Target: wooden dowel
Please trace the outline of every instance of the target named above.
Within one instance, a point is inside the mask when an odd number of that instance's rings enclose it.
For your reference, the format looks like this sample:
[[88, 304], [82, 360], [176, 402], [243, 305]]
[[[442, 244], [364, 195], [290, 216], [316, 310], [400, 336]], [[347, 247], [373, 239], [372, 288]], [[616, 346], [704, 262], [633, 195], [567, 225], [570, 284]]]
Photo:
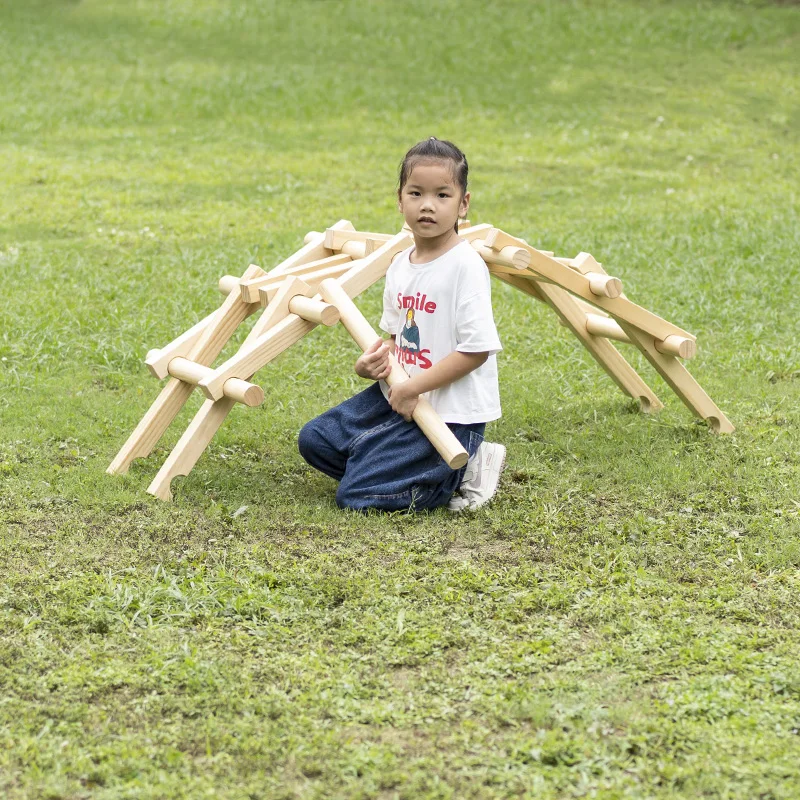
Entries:
[[531, 257], [529, 252], [523, 248], [519, 247], [508, 246], [498, 250], [494, 250], [486, 246], [484, 239], [476, 239], [471, 241], [472, 246], [488, 264], [510, 267], [520, 270], [523, 270], [529, 267], [531, 262]]
[[[261, 387], [243, 380], [235, 378], [231, 378], [224, 383], [223, 392], [225, 396], [251, 407], [259, 406], [264, 401], [264, 393]], [[189, 384], [196, 385], [204, 378], [212, 374], [213, 369], [179, 356], [171, 361], [168, 368], [171, 376]]]
[[[426, 398], [420, 396], [412, 417], [451, 469], [459, 469], [468, 462], [468, 453], [435, 411]], [[342, 286], [334, 280], [328, 279], [320, 283], [320, 292], [324, 299], [338, 307], [342, 322], [363, 352], [376, 342], [379, 336], [358, 309]], [[394, 356], [390, 354], [391, 373], [386, 380], [389, 387], [410, 379]]]
[[218, 282], [218, 288], [220, 293], [227, 296], [230, 292], [238, 289], [240, 279], [232, 275], [223, 275]]
[[674, 355], [687, 360], [693, 358], [696, 354], [696, 341], [675, 335], [667, 336], [663, 341], [655, 340], [654, 345], [656, 350], [661, 353]]
[[296, 314], [306, 320], [327, 326], [332, 326], [338, 323], [340, 319], [340, 313], [336, 307], [330, 304], [301, 295], [297, 295], [289, 301], [288, 309], [291, 313]]
[[591, 335], [628, 343], [629, 339], [617, 322], [609, 317], [593, 313], [588, 313], [586, 319], [586, 330]]
[[602, 297], [613, 299], [619, 298], [622, 293], [622, 284], [619, 278], [599, 273], [584, 273], [584, 277], [589, 281], [589, 288], [593, 294]]
[[259, 300], [259, 291], [264, 288], [273, 288], [279, 285], [287, 276], [306, 277], [304, 276], [324, 269], [352, 264], [352, 258], [346, 254], [339, 253], [334, 255], [308, 262], [283, 270], [279, 273], [272, 272], [258, 279], [239, 282], [241, 294], [244, 301], [249, 302], [255, 302]]
[[[349, 270], [353, 260], [349, 258], [346, 263], [302, 275], [302, 281], [312, 287], [318, 285], [320, 281], [330, 277], [337, 278]], [[262, 307], [266, 308], [281, 287], [282, 281], [275, 280], [268, 285], [260, 287], [258, 291], [259, 300]]]

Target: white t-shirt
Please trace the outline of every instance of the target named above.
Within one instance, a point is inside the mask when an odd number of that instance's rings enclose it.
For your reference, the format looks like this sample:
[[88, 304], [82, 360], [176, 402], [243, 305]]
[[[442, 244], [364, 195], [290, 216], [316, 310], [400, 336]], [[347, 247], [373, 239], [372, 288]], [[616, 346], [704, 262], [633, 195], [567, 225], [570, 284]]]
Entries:
[[[449, 385], [426, 393], [427, 398], [445, 422], [468, 424], [492, 421], [501, 416], [496, 359], [495, 354], [502, 349], [493, 319], [489, 272], [483, 260], [465, 240], [441, 256], [425, 264], [414, 264], [408, 259], [414, 248], [409, 248], [396, 258], [387, 271], [380, 328], [396, 338], [395, 355], [410, 376], [430, 367], [454, 351], [469, 353], [490, 352], [489, 357], [483, 365]], [[388, 395], [388, 387], [381, 381], [384, 396]]]

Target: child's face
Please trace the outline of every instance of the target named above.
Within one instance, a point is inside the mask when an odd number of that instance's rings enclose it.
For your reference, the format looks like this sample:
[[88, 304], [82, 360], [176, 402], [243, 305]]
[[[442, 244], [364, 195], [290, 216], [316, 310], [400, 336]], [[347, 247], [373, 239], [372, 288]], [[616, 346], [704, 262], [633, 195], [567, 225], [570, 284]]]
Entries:
[[457, 219], [466, 215], [469, 205], [469, 192], [462, 197], [460, 188], [456, 182], [449, 163], [436, 161], [418, 163], [412, 170], [406, 183], [400, 193], [399, 208], [415, 237], [430, 239], [443, 236], [453, 232]]

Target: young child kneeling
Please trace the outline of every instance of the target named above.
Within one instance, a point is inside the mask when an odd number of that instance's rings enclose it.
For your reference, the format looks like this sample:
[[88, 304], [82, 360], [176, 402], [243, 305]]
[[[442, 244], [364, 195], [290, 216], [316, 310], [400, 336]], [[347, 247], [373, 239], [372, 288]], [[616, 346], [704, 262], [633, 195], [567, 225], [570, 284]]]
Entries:
[[[467, 188], [468, 166], [465, 155], [452, 143], [431, 137], [410, 149], [401, 164], [398, 195], [399, 208], [414, 236], [414, 245], [397, 257], [387, 272], [380, 326], [393, 339], [376, 341], [355, 363], [356, 374], [377, 383], [306, 424], [299, 435], [299, 451], [308, 463], [340, 482], [335, 500], [341, 508], [424, 511], [445, 505], [454, 512], [481, 507], [495, 494], [505, 458], [505, 446], [483, 441], [485, 424], [501, 416], [495, 354], [501, 350], [492, 312], [489, 272], [480, 256], [458, 234], [458, 219], [467, 215], [470, 198]], [[467, 451], [471, 460], [459, 470], [451, 470], [411, 418], [420, 394], [424, 394]], [[382, 380], [389, 375], [389, 352], [393, 352], [411, 379], [390, 388]]]

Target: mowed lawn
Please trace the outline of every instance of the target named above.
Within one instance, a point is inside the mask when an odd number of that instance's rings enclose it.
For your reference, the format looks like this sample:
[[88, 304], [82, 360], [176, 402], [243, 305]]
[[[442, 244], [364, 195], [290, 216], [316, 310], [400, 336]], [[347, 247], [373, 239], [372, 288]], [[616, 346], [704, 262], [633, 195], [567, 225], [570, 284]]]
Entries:
[[[0, 5], [0, 789], [3, 798], [630, 798], [796, 798], [800, 796], [800, 201], [800, 5], [764, 2], [476, 2], [137, 0], [5, 0]], [[316, 330], [256, 376], [267, 397], [260, 408], [237, 408], [168, 504], [145, 490], [202, 400], [197, 392], [150, 457], [115, 478], [104, 471], [160, 390], [142, 360], [217, 307], [217, 279], [257, 263], [267, 270], [301, 246], [304, 234], [348, 218], [361, 230], [395, 232], [402, 224], [393, 197], [399, 160], [409, 146], [430, 134], [457, 141], [471, 160], [472, 222], [489, 222], [556, 254], [593, 253], [632, 299], [698, 336], [698, 355], [686, 365], [738, 429], [715, 437], [627, 344], [619, 347], [667, 405], [658, 415], [641, 414], [547, 309], [503, 284], [494, 283], [504, 415], [488, 434], [508, 446], [508, 465], [496, 502], [473, 515], [355, 515], [336, 510], [333, 481], [312, 472], [296, 452], [296, 433], [306, 420], [363, 387], [352, 371], [357, 348], [343, 329]], [[357, 301], [377, 326], [382, 283]]]

